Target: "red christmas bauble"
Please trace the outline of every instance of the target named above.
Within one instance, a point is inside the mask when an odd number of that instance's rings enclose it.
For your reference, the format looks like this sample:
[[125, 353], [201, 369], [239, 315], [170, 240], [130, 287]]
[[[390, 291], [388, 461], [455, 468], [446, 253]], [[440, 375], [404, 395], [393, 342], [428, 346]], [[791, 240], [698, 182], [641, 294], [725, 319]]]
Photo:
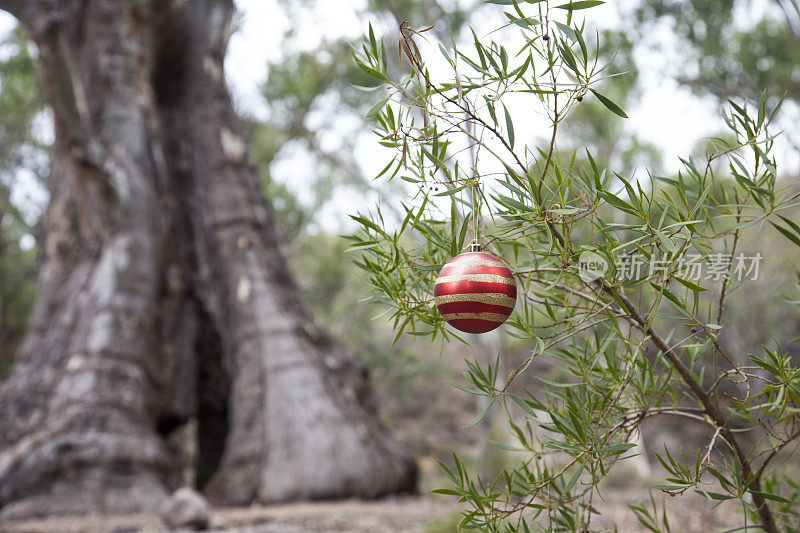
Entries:
[[511, 271], [503, 261], [493, 255], [483, 252], [468, 252], [456, 256], [444, 265], [437, 278], [434, 289], [434, 302], [445, 321], [458, 330], [469, 333], [484, 333], [492, 330], [504, 323], [513, 311], [516, 301], [516, 283]]

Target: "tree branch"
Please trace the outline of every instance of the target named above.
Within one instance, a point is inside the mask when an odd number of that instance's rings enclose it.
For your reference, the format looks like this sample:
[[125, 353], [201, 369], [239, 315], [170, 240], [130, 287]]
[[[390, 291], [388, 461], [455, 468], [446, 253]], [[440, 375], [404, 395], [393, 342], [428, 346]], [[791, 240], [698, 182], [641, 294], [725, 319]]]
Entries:
[[783, 448], [800, 437], [800, 431], [798, 431], [788, 437], [781, 443], [772, 450], [769, 455], [764, 461], [759, 469], [756, 473], [756, 478], [760, 478], [763, 474], [765, 470], [768, 465], [776, 456]]
[[[760, 476], [763, 471], [754, 472], [750, 460], [743, 450], [728, 424], [728, 420], [724, 416], [710, 394], [706, 393], [679, 356], [641, 314], [638, 309], [623, 292], [599, 279], [594, 282], [595, 286], [610, 297], [619, 301], [630, 316], [641, 327], [680, 375], [682, 379], [703, 407], [706, 414], [720, 430], [722, 437], [729, 443], [742, 467], [742, 480], [746, 485], [746, 489], [750, 493], [757, 508], [765, 530], [770, 533], [778, 533], [778, 528], [771, 510], [766, 501], [761, 494]], [[574, 253], [571, 246], [551, 220], [547, 222], [549, 228], [561, 246], [570, 254]]]
[[664, 355], [681, 376], [684, 382], [703, 406], [707, 415], [720, 430], [722, 436], [730, 444], [742, 467], [742, 479], [751, 495], [760, 515], [765, 530], [771, 533], [778, 533], [778, 529], [771, 511], [761, 493], [760, 475], [762, 471], [754, 473], [749, 459], [742, 449], [737, 439], [729, 427], [727, 421], [710, 395], [705, 392], [678, 355], [666, 342], [647, 322], [627, 296], [616, 289], [598, 280], [604, 292], [613, 298], [619, 299], [632, 318], [644, 328], [656, 346]]

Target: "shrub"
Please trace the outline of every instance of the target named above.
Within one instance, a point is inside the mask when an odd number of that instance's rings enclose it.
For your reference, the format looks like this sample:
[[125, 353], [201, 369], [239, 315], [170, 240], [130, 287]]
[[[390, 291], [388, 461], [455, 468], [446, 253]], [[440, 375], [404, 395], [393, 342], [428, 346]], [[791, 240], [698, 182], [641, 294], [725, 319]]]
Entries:
[[[478, 424], [491, 409], [501, 409], [517, 442], [506, 447], [520, 452], [519, 461], [490, 480], [479, 479], [455, 454], [453, 466], [441, 465], [452, 485], [436, 491], [456, 496], [468, 505], [460, 525], [493, 531], [588, 530], [599, 484], [616, 463], [631, 457], [632, 437], [649, 417], [679, 416], [707, 424], [709, 441], [688, 455], [666, 448], [657, 455], [667, 477], [654, 488], [675, 496], [694, 489], [712, 501], [738, 500], [746, 516], [768, 531], [798, 526], [797, 483], [783, 477], [776, 460], [800, 435], [800, 373], [786, 352], [786, 338], [754, 354], [737, 353], [725, 344], [725, 302], [741, 284], [754, 283], [761, 256], [744, 257], [736, 253], [743, 235], [774, 226], [791, 246], [800, 245], [800, 227], [786, 214], [799, 196], [778, 180], [770, 126], [780, 105], [768, 110], [766, 97], [755, 110], [731, 101], [724, 119], [732, 135], [716, 140], [717, 150], [702, 161], [686, 158], [677, 176], [636, 179], [600, 165], [588, 150], [558, 153], [559, 125], [583, 99], [596, 99], [611, 113], [626, 118], [623, 109], [597, 89], [610, 69], [595, 52], [599, 44], [580, 17], [598, 1], [572, 1], [558, 6], [544, 1], [487, 0], [506, 7], [507, 24], [464, 47], [440, 48], [450, 74], [429, 68], [417, 45], [422, 33], [405, 24], [400, 29], [400, 50], [413, 71], [401, 80], [389, 79], [387, 48], [370, 27], [369, 40], [355, 56], [360, 67], [379, 81], [387, 94], [368, 112], [381, 145], [397, 151], [377, 177], [403, 180], [411, 186], [402, 221], [385, 220], [380, 209], [353, 215], [361, 229], [349, 238], [359, 266], [368, 273], [374, 299], [390, 306], [395, 332], [448, 340], [462, 338], [448, 329], [433, 303], [432, 292], [437, 271], [473, 239], [512, 265], [520, 295], [506, 333], [531, 343], [530, 357], [506, 376], [500, 376], [497, 363], [466, 362], [467, 393], [489, 398], [488, 407], [471, 423]], [[556, 358], [572, 378], [547, 384], [539, 396], [516, 389], [513, 381], [543, 357]], [[549, 119], [548, 142], [541, 146], [526, 145], [515, 137], [515, 125], [532, 120], [532, 106], [539, 105]], [[636, 507], [641, 524], [657, 532], [660, 522]]]

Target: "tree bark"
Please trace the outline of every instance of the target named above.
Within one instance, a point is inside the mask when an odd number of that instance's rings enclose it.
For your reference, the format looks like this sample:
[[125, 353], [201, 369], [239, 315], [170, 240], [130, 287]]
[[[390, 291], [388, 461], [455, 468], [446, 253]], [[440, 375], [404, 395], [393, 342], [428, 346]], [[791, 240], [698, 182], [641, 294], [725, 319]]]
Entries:
[[45, 220], [46, 236], [34, 310], [15, 366], [0, 392], [0, 511], [11, 516], [146, 509], [158, 506], [171, 487], [176, 462], [165, 444], [165, 436], [194, 416], [198, 421], [197, 482], [216, 502], [238, 504], [314, 498], [373, 497], [414, 488], [416, 465], [389, 437], [373, 413], [364, 369], [354, 356], [338, 352], [327, 336], [313, 325], [287, 267], [270, 211], [248, 159], [246, 143], [222, 75], [233, 7], [231, 0], [127, 0], [65, 0], [47, 3], [0, 0], [0, 6], [19, 16], [38, 45], [44, 93], [53, 110], [56, 134], [49, 183], [51, 198]]

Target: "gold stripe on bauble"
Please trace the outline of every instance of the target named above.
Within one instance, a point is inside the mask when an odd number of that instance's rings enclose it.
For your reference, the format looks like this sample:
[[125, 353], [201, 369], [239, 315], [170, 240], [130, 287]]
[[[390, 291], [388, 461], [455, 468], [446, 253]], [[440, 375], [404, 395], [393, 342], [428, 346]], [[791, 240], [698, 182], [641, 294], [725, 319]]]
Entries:
[[457, 259], [449, 263], [450, 266], [480, 266], [499, 267], [503, 267], [508, 268], [508, 265], [502, 261], [477, 258], [472, 257], [470, 258]]
[[494, 313], [452, 313], [441, 315], [446, 321], [459, 320], [482, 320], [502, 323], [506, 321], [507, 317], [508, 316]]
[[501, 293], [467, 293], [463, 294], [455, 294], [436, 296], [434, 300], [435, 305], [439, 305], [458, 302], [473, 302], [514, 308], [515, 304], [515, 299]]
[[492, 283], [504, 283], [508, 285], [517, 285], [513, 279], [504, 276], [491, 274], [459, 274], [457, 275], [453, 275], [439, 276], [436, 281], [436, 284], [463, 281], [468, 281]]

